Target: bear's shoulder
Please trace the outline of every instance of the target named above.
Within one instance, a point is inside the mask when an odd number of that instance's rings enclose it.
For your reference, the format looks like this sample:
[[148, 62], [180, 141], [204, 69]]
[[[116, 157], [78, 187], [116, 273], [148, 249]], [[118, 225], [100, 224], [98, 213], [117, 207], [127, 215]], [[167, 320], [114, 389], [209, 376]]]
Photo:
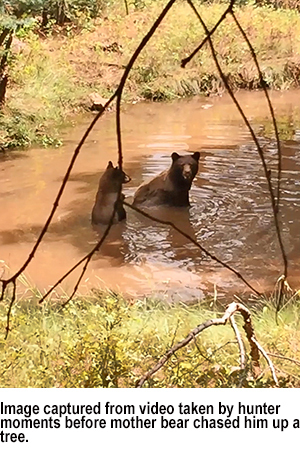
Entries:
[[134, 196], [134, 205], [155, 206], [161, 205], [166, 206], [185, 207], [189, 206], [189, 192], [194, 178], [198, 171], [198, 164], [200, 156], [200, 152], [195, 152], [194, 154], [182, 156], [175, 152], [171, 155], [172, 163], [168, 170], [164, 171], [152, 179], [141, 185], [137, 190]]

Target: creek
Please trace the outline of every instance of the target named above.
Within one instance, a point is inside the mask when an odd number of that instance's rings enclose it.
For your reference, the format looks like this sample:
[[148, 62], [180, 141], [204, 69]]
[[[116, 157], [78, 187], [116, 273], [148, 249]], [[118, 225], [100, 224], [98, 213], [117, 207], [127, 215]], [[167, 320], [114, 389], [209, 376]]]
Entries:
[[[190, 192], [191, 207], [189, 211], [170, 209], [160, 212], [160, 217], [171, 220], [180, 228], [194, 237], [209, 251], [239, 271], [259, 291], [272, 290], [283, 266], [276, 236], [268, 190], [261, 163], [253, 141], [237, 110], [228, 96], [218, 97], [202, 97], [165, 103], [142, 103], [124, 106], [122, 121], [124, 169], [133, 180], [122, 189], [129, 201], [140, 183], [169, 167], [171, 153], [202, 152], [198, 172]], [[236, 276], [213, 261], [172, 229], [148, 220], [127, 208], [127, 221], [114, 226], [101, 251], [93, 257], [80, 287], [80, 292], [85, 293], [93, 287], [117, 290], [132, 296], [159, 294], [171, 299], [187, 301], [217, 291], [221, 296], [250, 291]], [[22, 265], [33, 246], [50, 211], [73, 152], [91, 119], [88, 115], [63, 135], [64, 145], [57, 149], [31, 149], [27, 151], [14, 151], [0, 155], [0, 263], [7, 276]], [[92, 229], [90, 218], [99, 179], [109, 160], [117, 162], [117, 149], [115, 129], [115, 112], [108, 112], [98, 123], [83, 147], [50, 228], [18, 287], [21, 291], [32, 285], [43, 291], [53, 284], [95, 245], [104, 229]], [[299, 288], [300, 260], [300, 90], [284, 92], [272, 92], [271, 97], [278, 123], [282, 145], [282, 186], [280, 214], [284, 242], [289, 260], [289, 282], [293, 288]], [[277, 151], [268, 108], [262, 92], [239, 92], [237, 96], [256, 133], [265, 153], [267, 163], [275, 180], [277, 163]], [[62, 285], [58, 291], [71, 292], [80, 272], [76, 270]]]

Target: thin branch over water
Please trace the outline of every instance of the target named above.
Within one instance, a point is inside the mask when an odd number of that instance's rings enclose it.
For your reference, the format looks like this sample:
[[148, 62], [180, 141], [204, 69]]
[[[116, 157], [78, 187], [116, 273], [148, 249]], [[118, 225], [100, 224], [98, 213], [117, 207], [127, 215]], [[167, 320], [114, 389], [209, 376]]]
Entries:
[[[209, 31], [204, 21], [200, 15], [192, 0], [187, 0], [202, 26], [205, 32], [208, 37], [208, 41], [214, 62], [226, 89], [239, 112], [252, 137], [255, 144], [263, 166], [264, 173], [268, 188], [270, 198], [274, 221], [275, 228], [278, 241], [283, 260], [284, 268], [283, 267], [285, 279], [287, 275], [288, 262], [282, 238], [278, 214], [279, 196], [279, 192], [277, 195], [277, 204], [276, 202], [271, 180], [271, 170], [268, 169], [263, 150], [260, 145], [257, 137], [250, 123], [232, 90], [224, 73], [223, 72], [218, 60], [216, 52], [210, 36]], [[281, 164], [281, 150], [278, 154], [279, 161], [278, 166], [278, 176], [279, 180], [278, 185], [280, 188]], [[282, 298], [283, 283], [281, 286], [281, 294], [279, 298], [280, 302]], [[259, 65], [257, 59], [255, 61], [259, 69]], [[272, 107], [270, 100], [266, 98], [270, 105]], [[280, 305], [278, 302], [277, 311], [278, 312]], [[243, 29], [239, 24], [239, 30]], [[253, 47], [251, 47], [254, 55], [255, 55]], [[278, 145], [280, 146], [279, 137], [278, 139]], [[249, 39], [246, 43], [250, 44]], [[233, 16], [234, 12], [230, 12]], [[274, 114], [273, 109], [272, 112]]]
[[[235, 0], [231, 0], [229, 5], [213, 28], [209, 31], [191, 0], [187, 0], [203, 27], [206, 35], [205, 39], [201, 43], [188, 58], [182, 60], [182, 68], [195, 56], [207, 41], [220, 76], [227, 90], [238, 110], [245, 124], [249, 130], [256, 146], [262, 163], [269, 191], [277, 236], [284, 263], [284, 277], [287, 276], [288, 263], [282, 239], [278, 215], [280, 197], [281, 161], [280, 141], [274, 113], [254, 50], [238, 20], [233, 10]], [[234, 95], [220, 66], [211, 38], [220, 25], [224, 21], [228, 14], [231, 14], [236, 24], [247, 43], [257, 68], [259, 75], [268, 103], [274, 127], [278, 149], [278, 160], [277, 191], [275, 196], [272, 186], [271, 174], [266, 163], [263, 151], [255, 134], [248, 120]], [[0, 279], [2, 286], [0, 301], [3, 300], [8, 285], [12, 284], [13, 288], [7, 316], [6, 338], [9, 333], [11, 309], [16, 297], [16, 283], [18, 278], [28, 266], [34, 257], [38, 248], [46, 233], [57, 209], [74, 165], [84, 143], [97, 122], [116, 97], [116, 133], [118, 148], [118, 166], [122, 171], [123, 163], [122, 134], [121, 125], [121, 106], [123, 91], [130, 72], [141, 52], [150, 40], [168, 12], [177, 1], [171, 0], [167, 4], [142, 40], [130, 59], [122, 76], [117, 89], [93, 120], [75, 149], [50, 213], [32, 250], [19, 270], [11, 277], [7, 279]], [[99, 251], [111, 228], [114, 219], [115, 207], [112, 216], [101, 238], [90, 252], [82, 258], [67, 272], [56, 283], [43, 297], [42, 301], [69, 275], [82, 264], [84, 265], [69, 300], [74, 296], [90, 262], [94, 253]], [[196, 241], [171, 222], [159, 219], [125, 202], [126, 206], [157, 222], [170, 226], [193, 243], [199, 249], [212, 259], [233, 273], [258, 295], [260, 294], [243, 276], [242, 274], [212, 254]], [[119, 192], [117, 201], [120, 197], [121, 191]]]

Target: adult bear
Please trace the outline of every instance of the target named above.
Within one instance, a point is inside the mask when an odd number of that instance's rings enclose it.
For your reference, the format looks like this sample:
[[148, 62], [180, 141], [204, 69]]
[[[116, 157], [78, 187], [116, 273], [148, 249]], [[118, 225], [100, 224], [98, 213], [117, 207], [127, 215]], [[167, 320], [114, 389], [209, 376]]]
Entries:
[[198, 171], [200, 153], [196, 152], [192, 155], [186, 155], [182, 156], [175, 152], [171, 154], [172, 164], [170, 168], [149, 181], [141, 185], [137, 190], [134, 196], [133, 205], [149, 207], [154, 206], [161, 206], [186, 207], [190, 206], [189, 197], [189, 192], [194, 178]]
[[[131, 179], [124, 172], [117, 167], [114, 167], [111, 161], [109, 161], [107, 168], [101, 177], [99, 183], [98, 191], [96, 197], [94, 206], [92, 212], [92, 223], [96, 225], [99, 224], [108, 224], [111, 218], [116, 200], [117, 200], [118, 194], [123, 183], [128, 183]], [[117, 222], [126, 219], [126, 212], [123, 205], [123, 201], [125, 197], [121, 192], [119, 201], [117, 205], [114, 222]]]

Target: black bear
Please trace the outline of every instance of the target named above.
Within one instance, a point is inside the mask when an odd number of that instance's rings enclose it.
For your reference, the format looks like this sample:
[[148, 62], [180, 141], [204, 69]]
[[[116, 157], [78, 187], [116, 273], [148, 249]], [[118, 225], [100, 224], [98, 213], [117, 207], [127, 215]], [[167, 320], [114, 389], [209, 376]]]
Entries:
[[[122, 188], [122, 184], [130, 181], [131, 179], [122, 171], [118, 167], [114, 167], [111, 161], [109, 161], [108, 165], [100, 180], [95, 202], [92, 212], [92, 224], [108, 224], [112, 215], [115, 203], [117, 199], [120, 188]], [[126, 212], [122, 203], [125, 197], [121, 192], [120, 200], [117, 205], [114, 222], [117, 222], [126, 219]]]
[[133, 205], [137, 206], [141, 205], [147, 207], [165, 205], [163, 206], [183, 207], [187, 207], [190, 205], [189, 198], [189, 192], [194, 178], [198, 171], [198, 164], [200, 156], [200, 152], [196, 152], [192, 155], [186, 155], [182, 156], [175, 152], [171, 154], [172, 164], [170, 168], [149, 181], [141, 185], [137, 190], [134, 196]]

